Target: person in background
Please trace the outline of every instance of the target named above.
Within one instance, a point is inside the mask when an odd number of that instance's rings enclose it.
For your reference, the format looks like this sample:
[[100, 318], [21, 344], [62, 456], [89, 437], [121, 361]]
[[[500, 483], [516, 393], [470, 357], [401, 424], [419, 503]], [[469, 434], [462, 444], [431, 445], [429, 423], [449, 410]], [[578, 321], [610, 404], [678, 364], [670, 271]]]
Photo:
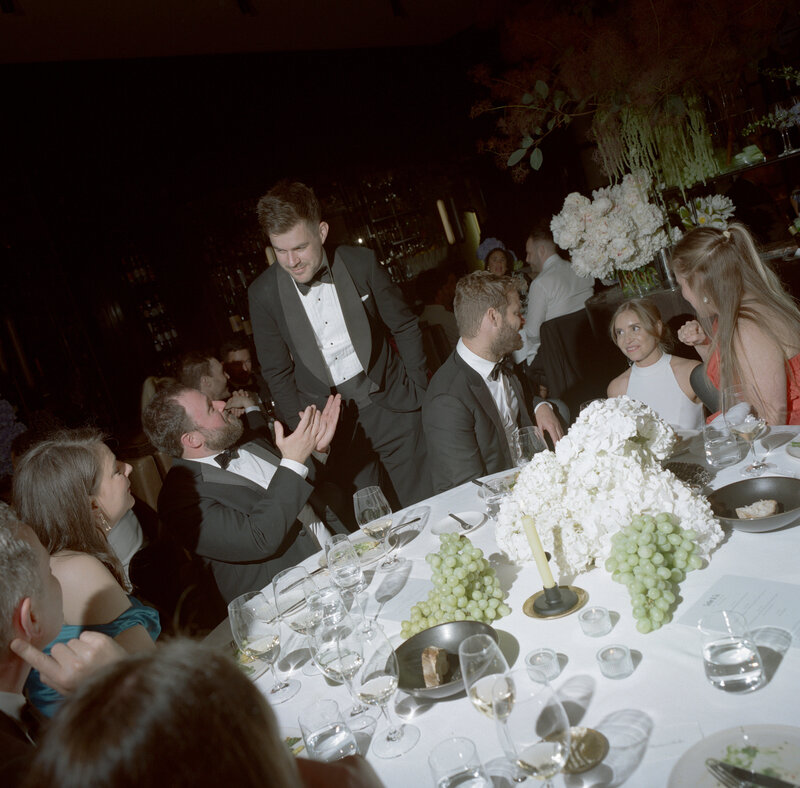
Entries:
[[243, 335], [234, 335], [220, 346], [219, 355], [225, 373], [234, 388], [248, 391], [257, 396], [259, 405], [265, 413], [269, 413], [271, 409], [271, 397], [265, 381], [259, 370], [254, 370], [249, 341]]
[[800, 424], [800, 311], [791, 297], [785, 292], [776, 276], [761, 260], [748, 230], [742, 224], [734, 223], [724, 230], [713, 228], [698, 228], [685, 235], [675, 248], [671, 264], [684, 298], [695, 308], [698, 318], [683, 325], [678, 332], [679, 340], [697, 350], [706, 365], [707, 376], [720, 392], [732, 384], [747, 384], [755, 389], [763, 405], [762, 416], [769, 425]]
[[125, 655], [124, 649], [106, 636], [96, 632], [84, 631], [79, 638], [58, 644], [48, 656], [40, 650], [56, 637], [63, 623], [61, 586], [50, 570], [50, 557], [32, 530], [17, 519], [9, 508], [0, 508], [0, 786], [15, 788], [26, 774], [41, 727], [39, 718], [27, 703], [22, 691], [32, 666], [36, 667], [44, 680], [62, 694], [69, 693], [94, 671]]
[[559, 256], [548, 223], [539, 223], [530, 233], [526, 242], [526, 260], [537, 275], [531, 284], [528, 294], [524, 328], [521, 333], [524, 346], [513, 354], [516, 362], [525, 364], [525, 369], [534, 384], [546, 384], [542, 377], [543, 372], [536, 363], [536, 356], [541, 344], [540, 333], [541, 325], [546, 321], [582, 310], [587, 299], [593, 295], [594, 279], [577, 276], [568, 262]]
[[340, 245], [329, 257], [323, 246], [330, 226], [322, 219], [321, 207], [313, 191], [302, 183], [283, 181], [272, 188], [258, 203], [259, 222], [277, 257], [277, 264], [268, 268], [249, 287], [250, 312], [259, 362], [273, 397], [277, 417], [293, 430], [302, 411], [311, 403], [321, 408], [330, 394], [341, 393], [343, 415], [328, 467], [333, 479], [349, 496], [355, 489], [380, 483], [380, 465], [388, 475], [399, 503], [405, 507], [430, 495], [420, 411], [427, 380], [427, 360], [417, 319], [370, 249]]
[[[118, 461], [93, 428], [62, 432], [35, 445], [21, 459], [15, 473], [13, 485], [13, 503], [19, 517], [31, 526], [50, 555], [51, 570], [62, 586], [64, 626], [44, 651], [49, 652], [55, 644], [73, 639], [86, 629], [110, 635], [129, 652], [153, 649], [161, 627], [158, 612], [127, 595], [128, 585], [120, 563], [108, 544], [107, 533], [133, 505], [128, 477], [131, 467]], [[29, 698], [46, 716], [51, 716], [61, 699], [60, 695], [42, 682], [35, 669], [28, 678], [26, 687]]]
[[222, 784], [245, 788], [286, 788], [305, 785], [311, 788], [334, 785], [344, 788], [379, 788], [381, 781], [361, 756], [352, 756], [331, 764], [316, 764], [292, 757], [281, 735], [274, 714], [261, 693], [230, 658], [194, 642], [178, 638], [154, 653], [132, 656], [99, 672], [79, 688], [53, 721], [42, 742], [25, 784], [31, 788], [47, 785], [63, 788], [115, 788], [164, 785], [173, 788], [215, 788]]
[[607, 397], [628, 396], [644, 403], [654, 409], [662, 419], [678, 430], [700, 430], [703, 425], [703, 406], [690, 384], [691, 371], [701, 362], [668, 354], [672, 339], [667, 336], [670, 329], [663, 324], [658, 307], [649, 299], [634, 299], [620, 305], [611, 320], [609, 329], [612, 340], [629, 360], [631, 367], [609, 383]]
[[423, 309], [420, 315], [420, 321], [432, 325], [438, 325], [442, 327], [451, 350], [455, 347], [459, 337], [458, 328], [452, 308], [456, 279], [450, 272], [443, 268], [433, 268], [422, 272], [415, 281], [415, 288], [416, 296], [423, 305]]
[[516, 261], [516, 256], [514, 252], [507, 248], [501, 240], [491, 237], [486, 239], [478, 246], [477, 255], [484, 264], [484, 270], [499, 276], [511, 276], [516, 289], [518, 290], [524, 307], [530, 279], [520, 272], [515, 273], [514, 269]]
[[522, 343], [519, 332], [523, 324], [519, 295], [509, 277], [500, 277], [485, 271], [476, 271], [460, 280], [456, 288], [455, 313], [461, 337], [454, 351], [432, 378], [423, 405], [423, 420], [434, 490], [438, 493], [470, 480], [514, 467], [516, 460], [512, 445], [513, 432], [519, 427], [537, 425], [548, 433], [554, 443], [563, 436], [562, 426], [549, 403], [529, 395], [522, 380], [501, 362]]

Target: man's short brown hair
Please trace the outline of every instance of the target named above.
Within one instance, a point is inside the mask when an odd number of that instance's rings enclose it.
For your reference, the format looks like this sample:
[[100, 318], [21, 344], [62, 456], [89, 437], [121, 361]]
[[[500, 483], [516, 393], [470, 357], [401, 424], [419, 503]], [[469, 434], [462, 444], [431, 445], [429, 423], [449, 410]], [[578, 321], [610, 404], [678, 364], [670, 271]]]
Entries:
[[504, 313], [508, 306], [510, 293], [514, 288], [513, 280], [508, 276], [500, 276], [486, 271], [481, 270], [473, 272], [459, 280], [456, 286], [454, 302], [454, 311], [460, 335], [467, 338], [474, 338], [479, 332], [481, 323], [486, 312], [491, 308]]
[[315, 226], [321, 222], [321, 209], [319, 201], [311, 188], [302, 183], [283, 180], [277, 184], [258, 201], [257, 214], [260, 227], [266, 237], [287, 232], [300, 222], [305, 221]]
[[167, 384], [159, 389], [144, 409], [142, 416], [142, 426], [150, 442], [156, 449], [173, 457], [182, 457], [183, 451], [181, 440], [182, 435], [195, 429], [195, 425], [177, 399], [183, 393], [191, 390], [190, 387], [175, 382]]

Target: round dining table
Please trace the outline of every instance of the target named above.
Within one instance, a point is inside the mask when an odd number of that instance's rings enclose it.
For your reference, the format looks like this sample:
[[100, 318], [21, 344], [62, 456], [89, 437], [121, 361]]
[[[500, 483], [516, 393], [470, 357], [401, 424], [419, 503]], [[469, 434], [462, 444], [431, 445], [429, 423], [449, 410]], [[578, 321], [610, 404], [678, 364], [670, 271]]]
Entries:
[[[794, 524], [766, 534], [729, 530], [702, 569], [687, 573], [670, 623], [647, 635], [637, 632], [627, 589], [601, 567], [556, 580], [585, 590], [589, 605], [608, 608], [614, 626], [608, 634], [591, 638], [582, 632], [576, 613], [547, 620], [528, 618], [522, 604], [543, 586], [535, 564], [514, 565], [496, 548], [494, 520], [485, 515], [479, 487], [469, 482], [395, 514], [397, 552], [405, 561], [389, 571], [365, 567], [370, 583], [364, 595], [367, 616], [375, 618], [395, 646], [401, 644], [400, 625], [413, 604], [425, 598], [432, 585], [425, 554], [439, 549], [438, 527], [457, 528], [448, 518], [450, 512], [482, 523], [468, 534], [471, 541], [483, 550], [499, 577], [512, 613], [493, 622], [510, 668], [525, 668], [525, 655], [542, 646], [557, 651], [561, 672], [551, 683], [563, 701], [572, 725], [598, 729], [609, 739], [610, 751], [602, 763], [583, 774], [558, 775], [554, 784], [570, 788], [623, 785], [643, 788], [718, 785], [702, 768], [675, 767], [690, 749], [734, 726], [800, 726], [800, 529]], [[393, 706], [395, 716], [421, 729], [420, 741], [407, 753], [390, 761], [366, 755], [387, 787], [402, 788], [433, 785], [427, 759], [433, 747], [449, 737], [469, 737], [483, 762], [504, 756], [492, 721], [478, 712], [462, 692], [449, 699], [427, 703], [398, 691]], [[713, 610], [721, 587], [728, 603], [745, 604], [735, 597], [758, 596], [749, 608], [751, 629], [784, 633], [771, 643], [767, 683], [752, 693], [728, 693], [714, 687], [705, 676], [697, 623], [703, 605]], [[291, 675], [303, 683], [298, 695], [274, 708], [284, 734], [298, 736], [298, 712], [322, 698], [334, 698], [345, 711], [352, 703], [346, 687], [328, 682], [321, 674], [307, 676], [297, 667]], [[800, 462], [786, 450], [798, 427], [776, 427], [757, 444], [773, 466], [772, 475], [793, 476], [800, 474]], [[702, 435], [686, 438], [676, 462], [695, 463], [716, 474], [709, 486], [716, 488], [740, 479], [744, 461], [716, 472], [704, 463]], [[632, 651], [634, 670], [626, 679], [608, 679], [601, 674], [595, 657], [599, 648], [621, 643]], [[283, 653], [302, 648], [304, 640], [293, 634], [286, 641]], [[266, 695], [273, 679], [268, 671], [256, 682]], [[319, 569], [319, 554], [306, 560], [309, 570]], [[787, 620], [793, 618], [797, 630], [792, 641]], [[379, 717], [376, 736], [386, 725]], [[416, 517], [422, 518], [406, 527], [401, 524]], [[288, 667], [282, 656], [279, 669]], [[315, 576], [324, 582], [325, 572]]]

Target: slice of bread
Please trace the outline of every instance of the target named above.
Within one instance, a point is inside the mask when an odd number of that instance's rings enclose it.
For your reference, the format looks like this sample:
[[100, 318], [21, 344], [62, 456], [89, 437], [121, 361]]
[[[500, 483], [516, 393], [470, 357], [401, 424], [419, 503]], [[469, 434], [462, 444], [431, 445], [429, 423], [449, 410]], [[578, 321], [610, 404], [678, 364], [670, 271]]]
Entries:
[[736, 514], [739, 519], [755, 519], [770, 516], [777, 513], [779, 508], [778, 501], [771, 499], [764, 499], [755, 502], [747, 506], [735, 508]]
[[432, 646], [428, 646], [422, 652], [421, 658], [423, 675], [424, 681], [427, 688], [440, 686], [443, 683], [449, 668], [446, 650]]

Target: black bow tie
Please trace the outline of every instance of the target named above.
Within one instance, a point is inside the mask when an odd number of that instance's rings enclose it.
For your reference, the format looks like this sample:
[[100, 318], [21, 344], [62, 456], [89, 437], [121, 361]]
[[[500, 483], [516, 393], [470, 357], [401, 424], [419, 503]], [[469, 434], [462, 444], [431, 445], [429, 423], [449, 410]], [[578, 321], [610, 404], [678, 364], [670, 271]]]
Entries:
[[495, 364], [488, 377], [492, 381], [496, 381], [501, 373], [507, 375], [512, 374], [513, 368], [513, 364], [509, 358], [504, 358]]
[[333, 281], [330, 269], [327, 265], [323, 265], [309, 282], [305, 283], [296, 282], [298, 290], [305, 296], [313, 286], [319, 283], [328, 283], [332, 285]]
[[222, 469], [227, 469], [231, 461], [239, 457], [239, 452], [237, 448], [229, 448], [217, 455], [214, 459]]

